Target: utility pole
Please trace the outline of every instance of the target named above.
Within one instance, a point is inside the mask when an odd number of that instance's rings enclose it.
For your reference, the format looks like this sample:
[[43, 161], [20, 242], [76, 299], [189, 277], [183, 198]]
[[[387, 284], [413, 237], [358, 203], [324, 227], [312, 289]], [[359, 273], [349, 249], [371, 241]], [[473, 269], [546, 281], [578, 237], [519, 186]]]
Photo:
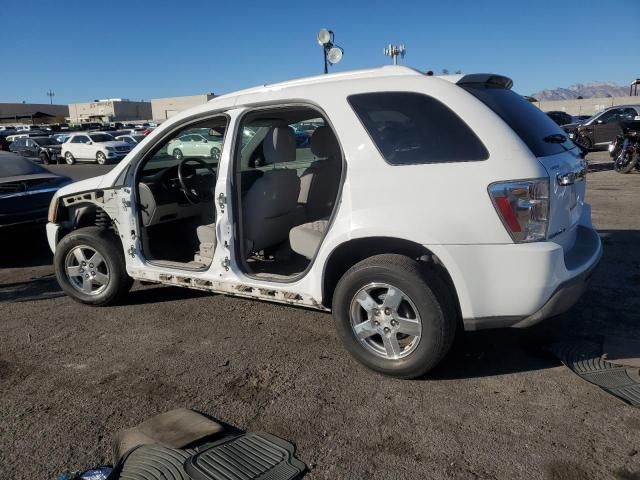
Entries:
[[391, 57], [394, 65], [397, 65], [397, 59], [399, 55], [403, 59], [406, 53], [406, 48], [404, 44], [398, 46], [390, 44], [386, 47], [385, 47], [383, 52], [385, 56]]
[[53, 102], [53, 98], [55, 95], [55, 93], [50, 89], [49, 89], [46, 94], [46, 95], [50, 97], [50, 104], [54, 103]]

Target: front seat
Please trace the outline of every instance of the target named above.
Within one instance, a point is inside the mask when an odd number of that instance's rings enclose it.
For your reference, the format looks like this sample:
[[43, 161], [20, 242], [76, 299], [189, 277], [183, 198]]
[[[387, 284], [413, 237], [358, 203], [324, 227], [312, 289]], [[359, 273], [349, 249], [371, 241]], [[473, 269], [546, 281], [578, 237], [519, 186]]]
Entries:
[[295, 169], [288, 169], [277, 165], [296, 160], [296, 146], [295, 135], [292, 129], [287, 126], [270, 128], [265, 137], [263, 144], [263, 153], [266, 165], [273, 165], [273, 169], [268, 169], [249, 189], [243, 201], [243, 222], [245, 243], [249, 251], [257, 251], [280, 244], [286, 240], [290, 230], [296, 222], [297, 201], [300, 193], [300, 180]]
[[329, 126], [321, 126], [314, 131], [310, 140], [311, 151], [318, 159], [309, 166], [303, 173], [301, 177], [301, 190], [298, 202], [305, 205], [306, 221], [313, 221], [324, 218], [328, 218], [331, 214], [338, 192], [341, 174], [341, 150], [334, 133]]

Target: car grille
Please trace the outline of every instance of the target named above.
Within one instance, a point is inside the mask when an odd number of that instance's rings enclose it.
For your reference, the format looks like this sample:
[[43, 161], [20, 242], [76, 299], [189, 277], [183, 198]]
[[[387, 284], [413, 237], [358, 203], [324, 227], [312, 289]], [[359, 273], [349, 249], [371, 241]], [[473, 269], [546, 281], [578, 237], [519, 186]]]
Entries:
[[117, 152], [127, 152], [131, 149], [127, 146], [117, 146], [115, 148]]

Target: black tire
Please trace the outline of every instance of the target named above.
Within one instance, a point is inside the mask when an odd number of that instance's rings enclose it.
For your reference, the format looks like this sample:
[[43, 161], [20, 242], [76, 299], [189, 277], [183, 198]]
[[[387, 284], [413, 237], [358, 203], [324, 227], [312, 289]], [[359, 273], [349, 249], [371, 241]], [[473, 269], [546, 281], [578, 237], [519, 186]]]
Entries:
[[181, 161], [184, 157], [182, 152], [180, 149], [176, 148], [177, 149], [174, 149], [172, 153], [175, 159], [179, 161]]
[[48, 165], [49, 163], [49, 157], [46, 153], [42, 152], [41, 154], [40, 152], [40, 158], [41, 162], [45, 165]]
[[212, 147], [210, 152], [211, 158], [217, 162], [219, 161], [221, 153], [218, 147]]
[[636, 165], [639, 157], [632, 152], [626, 152], [619, 154], [614, 161], [614, 170], [619, 173], [623, 174], [627, 174], [631, 172]]
[[104, 165], [107, 163], [107, 159], [104, 153], [100, 151], [99, 150], [96, 154], [96, 162], [100, 165]]
[[[133, 279], [127, 275], [124, 253], [120, 239], [110, 230], [100, 227], [85, 227], [74, 231], [65, 236], [57, 245], [54, 257], [54, 267], [58, 282], [66, 294], [79, 303], [97, 306], [103, 306], [117, 303], [130, 289], [133, 283]], [[97, 294], [89, 295], [82, 292], [71, 283], [65, 268], [67, 257], [75, 248], [81, 246], [89, 247], [102, 255], [109, 272], [109, 279], [104, 290]]]
[[[389, 376], [408, 379], [422, 376], [437, 365], [449, 350], [455, 337], [457, 320], [456, 308], [444, 281], [435, 273], [420, 263], [405, 256], [394, 254], [385, 254], [371, 257], [360, 262], [347, 271], [339, 281], [333, 295], [332, 309], [338, 335], [349, 352], [361, 363], [371, 369]], [[351, 312], [352, 300], [361, 289], [373, 283], [381, 283], [388, 284], [399, 289], [408, 296], [419, 314], [422, 331], [417, 345], [406, 356], [396, 359], [383, 358], [367, 349], [357, 337], [351, 325]]]
[[575, 138], [575, 143], [582, 147], [588, 151], [592, 149], [593, 145], [592, 140], [587, 137], [583, 135], [577, 135], [576, 140]]
[[72, 153], [70, 152], [66, 152], [64, 158], [65, 158], [65, 162], [69, 165], [73, 165], [76, 161]]

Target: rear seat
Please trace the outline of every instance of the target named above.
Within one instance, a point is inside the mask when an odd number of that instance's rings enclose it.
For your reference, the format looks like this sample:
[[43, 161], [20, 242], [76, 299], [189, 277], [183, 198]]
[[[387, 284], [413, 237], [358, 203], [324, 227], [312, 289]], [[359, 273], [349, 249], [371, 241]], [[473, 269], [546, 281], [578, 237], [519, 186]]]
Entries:
[[289, 235], [290, 244], [293, 251], [309, 259], [313, 258], [320, 244], [329, 223], [328, 218], [315, 221], [299, 225], [291, 229]]

